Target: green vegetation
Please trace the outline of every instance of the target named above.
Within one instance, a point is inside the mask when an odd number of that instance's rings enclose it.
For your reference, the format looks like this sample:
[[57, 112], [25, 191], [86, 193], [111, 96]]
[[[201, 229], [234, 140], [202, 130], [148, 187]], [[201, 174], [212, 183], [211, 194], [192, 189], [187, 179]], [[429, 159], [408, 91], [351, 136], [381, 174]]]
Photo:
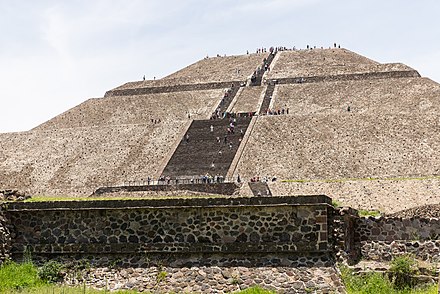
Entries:
[[403, 255], [397, 257], [393, 259], [391, 263], [390, 270], [395, 288], [400, 289], [410, 288], [414, 286], [416, 282], [412, 278], [412, 276], [418, 273], [417, 263], [413, 256], [407, 255]]
[[[39, 268], [34, 265], [30, 260], [22, 263], [7, 262], [0, 266], [0, 294], [11, 294], [96, 294], [111, 293], [107, 290], [97, 290], [86, 288], [85, 284], [79, 287], [70, 287], [53, 283], [60, 280], [60, 276], [64, 269], [63, 265], [55, 261], [50, 261]], [[234, 292], [234, 294], [275, 294], [275, 292], [263, 289], [257, 286], [255, 286], [242, 291]], [[110, 292], [116, 294], [138, 294], [139, 292], [132, 290], [121, 290]], [[160, 271], [157, 277], [157, 282], [163, 282], [168, 274], [164, 271]], [[77, 266], [81, 268], [88, 266], [82, 262]]]
[[38, 272], [38, 276], [44, 281], [48, 283], [55, 283], [61, 280], [63, 276], [62, 273], [63, 268], [62, 264], [61, 264], [56, 261], [52, 260], [48, 262], [47, 262], [40, 268]]
[[276, 292], [264, 289], [258, 286], [255, 286], [250, 288], [240, 291], [236, 292], [233, 293], [236, 294], [275, 294]]
[[404, 256], [396, 258], [392, 261], [389, 274], [385, 274], [375, 272], [359, 275], [355, 275], [348, 267], [342, 266], [340, 268], [342, 279], [346, 287], [348, 294], [434, 294], [438, 294], [438, 288], [436, 284], [416, 286], [413, 279], [412, 280], [411, 275], [417, 273], [416, 262], [411, 256]]
[[113, 291], [111, 292], [107, 290], [97, 290], [89, 288], [83, 287], [85, 286], [79, 287], [73, 287], [54, 285], [46, 285], [36, 288], [32, 288], [20, 290], [12, 290], [4, 292], [0, 292], [0, 293], [17, 294], [106, 294], [104, 293], [111, 294], [137, 294], [140, 292], [134, 291], [125, 290]]
[[160, 271], [157, 275], [156, 277], [156, 281], [158, 284], [165, 281], [167, 276], [167, 272], [165, 271]]
[[362, 209], [358, 211], [359, 215], [359, 216], [363, 217], [367, 217], [371, 216], [376, 217], [380, 217], [381, 215], [381, 213], [379, 211], [375, 210], [362, 210]]
[[[90, 289], [83, 287], [69, 287], [50, 283], [59, 280], [62, 267], [62, 265], [54, 261], [50, 261], [40, 268], [37, 268], [30, 260], [23, 263], [7, 262], [0, 267], [0, 293], [11, 294], [19, 293], [40, 294], [81, 294], [85, 293], [90, 294], [99, 294], [107, 292]], [[128, 294], [136, 294], [136, 291], [120, 291], [111, 293]]]
[[332, 207], [333, 205], [336, 209], [337, 208], [342, 206], [340, 202], [336, 200], [332, 199]]
[[43, 286], [45, 283], [38, 275], [38, 269], [31, 262], [27, 262], [19, 264], [12, 262], [7, 262], [0, 267], [0, 293], [8, 293], [12, 290], [18, 290], [28, 288]]

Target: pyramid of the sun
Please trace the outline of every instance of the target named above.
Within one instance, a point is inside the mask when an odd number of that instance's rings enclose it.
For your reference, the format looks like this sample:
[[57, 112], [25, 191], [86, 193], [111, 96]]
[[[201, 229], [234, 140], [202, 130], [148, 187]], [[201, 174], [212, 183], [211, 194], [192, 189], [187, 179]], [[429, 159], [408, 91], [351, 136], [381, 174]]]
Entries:
[[[240, 177], [246, 180], [255, 176], [277, 178], [270, 186], [273, 194], [311, 194], [324, 193], [352, 206], [372, 207], [392, 211], [394, 201], [409, 201], [408, 206], [429, 202], [438, 202], [439, 189], [440, 141], [439, 113], [440, 85], [427, 78], [422, 78], [416, 70], [399, 63], [381, 64], [345, 49], [315, 49], [311, 50], [290, 50], [238, 56], [206, 58], [160, 80], [130, 82], [107, 92], [103, 98], [90, 99], [28, 132], [0, 134], [0, 189], [19, 189], [33, 194], [56, 195], [70, 195], [89, 194], [97, 188], [157, 177], [171, 173], [175, 176], [192, 177], [210, 172], [201, 162], [219, 151], [202, 140], [210, 140], [201, 134], [189, 139], [200, 147], [193, 152], [200, 161], [192, 159], [185, 163], [184, 155], [176, 155], [192, 125], [209, 132], [210, 125], [214, 124], [222, 132], [226, 132], [227, 122], [225, 126], [218, 120], [208, 121], [217, 108], [234, 113], [261, 113], [245, 122], [245, 136], [234, 142], [234, 149], [224, 148], [224, 162], [215, 158], [223, 168], [216, 171], [226, 177]], [[260, 72], [261, 82], [250, 83], [254, 71]], [[232, 101], [224, 102], [225, 90], [229, 88]], [[269, 111], [285, 111], [280, 115], [265, 115]], [[263, 60], [270, 60], [269, 70], [265, 71]]]

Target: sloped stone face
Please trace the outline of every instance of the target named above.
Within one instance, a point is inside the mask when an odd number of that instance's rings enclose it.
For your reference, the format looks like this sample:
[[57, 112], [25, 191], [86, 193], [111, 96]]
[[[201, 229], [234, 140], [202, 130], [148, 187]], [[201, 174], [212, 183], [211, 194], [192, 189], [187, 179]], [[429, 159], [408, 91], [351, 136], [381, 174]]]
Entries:
[[345, 111], [337, 114], [326, 114], [313, 116], [303, 115], [287, 115], [267, 116], [259, 118], [250, 137], [237, 168], [243, 178], [250, 178], [256, 175], [282, 175], [282, 179], [300, 180], [321, 179], [356, 179], [388, 177], [433, 175], [438, 173], [437, 165], [432, 163], [438, 161], [436, 150], [440, 150], [439, 137], [440, 128], [437, 116], [431, 113], [394, 114], [354, 113]]

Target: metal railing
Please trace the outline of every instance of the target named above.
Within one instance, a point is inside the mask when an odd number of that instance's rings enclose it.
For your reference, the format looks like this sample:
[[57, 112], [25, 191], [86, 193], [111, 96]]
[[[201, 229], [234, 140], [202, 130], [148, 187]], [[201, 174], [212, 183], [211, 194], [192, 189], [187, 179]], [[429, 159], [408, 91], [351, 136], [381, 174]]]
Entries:
[[194, 184], [207, 184], [230, 183], [238, 183], [243, 181], [241, 178], [239, 181], [237, 177], [232, 178], [228, 178], [220, 176], [219, 177], [215, 176], [213, 177], [203, 176], [198, 177], [187, 178], [174, 178], [162, 177], [158, 179], [142, 179], [136, 180], [130, 181], [132, 180], [124, 181], [120, 186], [143, 186], [166, 185], [173, 185]]

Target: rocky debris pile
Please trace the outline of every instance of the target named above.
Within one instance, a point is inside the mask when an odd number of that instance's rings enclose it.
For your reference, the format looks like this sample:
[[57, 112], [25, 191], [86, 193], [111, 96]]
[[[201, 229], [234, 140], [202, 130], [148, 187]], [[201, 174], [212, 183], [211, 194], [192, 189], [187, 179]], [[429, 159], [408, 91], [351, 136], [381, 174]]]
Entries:
[[27, 193], [16, 190], [0, 190], [0, 201], [23, 201], [27, 199], [31, 198], [31, 196], [26, 194]]
[[427, 204], [429, 205], [425, 205], [412, 208], [404, 210], [391, 214], [390, 214], [386, 216], [393, 217], [409, 218], [413, 217], [432, 218], [440, 218], [440, 204]]
[[[133, 289], [144, 292], [159, 293], [227, 293], [245, 289], [256, 285], [282, 293], [345, 293], [344, 287], [336, 269], [332, 267], [301, 267], [297, 268], [285, 267], [223, 267], [214, 266], [210, 267], [194, 267], [188, 268], [158, 267], [113, 269], [109, 268], [96, 268], [89, 271], [87, 275], [70, 275], [65, 280], [67, 284], [76, 285], [84, 283], [93, 288], [112, 290], [125, 289]], [[83, 276], [86, 280], [78, 280], [77, 276]]]

